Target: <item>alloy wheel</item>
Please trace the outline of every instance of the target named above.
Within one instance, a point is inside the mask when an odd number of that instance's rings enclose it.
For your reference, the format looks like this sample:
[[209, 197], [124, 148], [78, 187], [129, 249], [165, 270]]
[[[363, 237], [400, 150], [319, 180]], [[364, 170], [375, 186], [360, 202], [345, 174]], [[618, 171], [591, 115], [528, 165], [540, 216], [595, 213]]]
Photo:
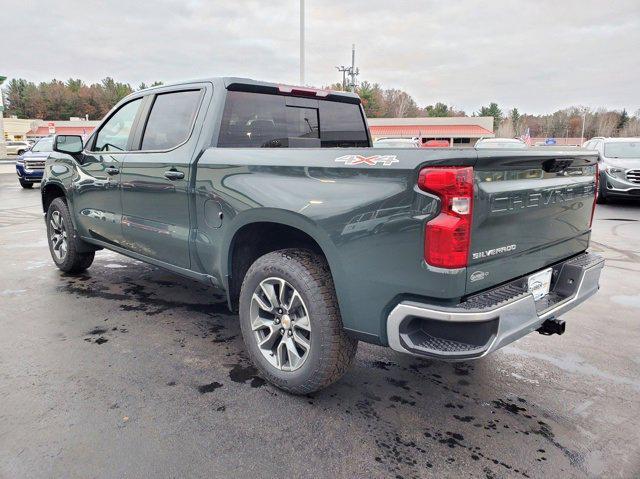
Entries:
[[63, 218], [59, 211], [53, 211], [50, 220], [50, 240], [53, 252], [57, 260], [61, 262], [65, 260], [68, 248], [68, 240], [66, 228]]
[[273, 366], [282, 371], [295, 371], [303, 365], [310, 351], [311, 337], [311, 325], [307, 307], [298, 291], [288, 282], [282, 278], [270, 277], [260, 282], [252, 296], [250, 311], [251, 327], [260, 351], [266, 360]]

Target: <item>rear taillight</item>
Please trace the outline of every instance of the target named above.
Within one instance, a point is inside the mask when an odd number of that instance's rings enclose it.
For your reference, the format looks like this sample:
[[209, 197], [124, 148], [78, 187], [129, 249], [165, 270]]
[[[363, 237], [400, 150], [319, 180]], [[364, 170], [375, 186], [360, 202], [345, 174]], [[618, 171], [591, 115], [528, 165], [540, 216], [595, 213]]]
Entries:
[[424, 259], [430, 265], [443, 268], [459, 268], [467, 266], [469, 253], [473, 204], [473, 184], [474, 176], [472, 167], [430, 167], [420, 170], [418, 185], [422, 190], [437, 195], [441, 200], [441, 209], [440, 214], [426, 224], [424, 252]]
[[595, 165], [595, 175], [594, 202], [593, 202], [591, 215], [590, 222], [590, 229], [592, 226], [598, 195], [598, 191], [600, 186], [599, 184], [600, 180], [599, 175], [599, 166], [597, 162]]

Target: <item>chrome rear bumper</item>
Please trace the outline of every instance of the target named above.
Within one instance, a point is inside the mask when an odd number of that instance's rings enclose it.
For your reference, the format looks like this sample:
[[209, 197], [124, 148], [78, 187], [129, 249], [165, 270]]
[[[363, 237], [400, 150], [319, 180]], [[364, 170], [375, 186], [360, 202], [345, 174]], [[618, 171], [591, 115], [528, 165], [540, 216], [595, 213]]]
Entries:
[[550, 294], [538, 301], [534, 301], [533, 295], [526, 290], [521, 279], [479, 294], [454, 307], [438, 307], [410, 301], [401, 302], [390, 313], [387, 320], [387, 334], [390, 347], [397, 351], [416, 355], [448, 360], [472, 359], [481, 357], [512, 342], [529, 333], [538, 329], [545, 320], [555, 318], [576, 306], [598, 291], [600, 274], [604, 264], [604, 258], [591, 253], [585, 253], [554, 266], [554, 280]]

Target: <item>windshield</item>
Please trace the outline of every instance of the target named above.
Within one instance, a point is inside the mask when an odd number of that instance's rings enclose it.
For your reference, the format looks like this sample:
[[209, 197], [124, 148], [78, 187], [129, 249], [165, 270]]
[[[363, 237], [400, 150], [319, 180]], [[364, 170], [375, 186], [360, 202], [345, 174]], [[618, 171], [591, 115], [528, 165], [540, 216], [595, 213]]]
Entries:
[[46, 137], [48, 138], [43, 138], [37, 141], [30, 151], [34, 152], [52, 152], [53, 141], [53, 137]]
[[635, 141], [631, 142], [617, 142], [605, 143], [604, 153], [606, 157], [611, 158], [640, 158], [640, 141]]

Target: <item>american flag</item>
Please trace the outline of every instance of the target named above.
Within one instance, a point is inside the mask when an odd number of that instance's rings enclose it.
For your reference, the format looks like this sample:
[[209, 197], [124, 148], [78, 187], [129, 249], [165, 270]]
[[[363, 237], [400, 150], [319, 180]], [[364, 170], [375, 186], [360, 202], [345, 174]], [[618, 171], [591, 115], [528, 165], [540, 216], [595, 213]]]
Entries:
[[531, 142], [530, 129], [528, 128], [527, 127], [525, 131], [520, 137], [520, 139], [525, 142], [528, 146], [531, 146]]

